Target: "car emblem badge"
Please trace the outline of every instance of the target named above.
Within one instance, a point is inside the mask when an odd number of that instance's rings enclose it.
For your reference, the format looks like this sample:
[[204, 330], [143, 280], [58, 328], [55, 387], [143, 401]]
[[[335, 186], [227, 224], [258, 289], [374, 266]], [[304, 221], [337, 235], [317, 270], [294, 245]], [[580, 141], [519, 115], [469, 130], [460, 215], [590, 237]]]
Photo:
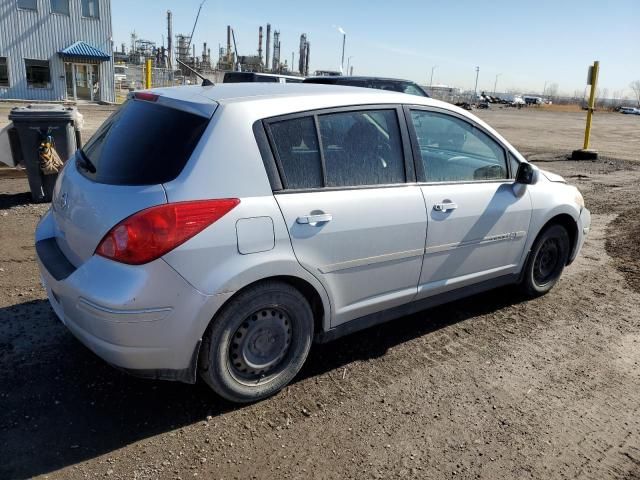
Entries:
[[68, 195], [66, 192], [61, 195], [58, 202], [61, 209], [66, 209], [68, 205]]

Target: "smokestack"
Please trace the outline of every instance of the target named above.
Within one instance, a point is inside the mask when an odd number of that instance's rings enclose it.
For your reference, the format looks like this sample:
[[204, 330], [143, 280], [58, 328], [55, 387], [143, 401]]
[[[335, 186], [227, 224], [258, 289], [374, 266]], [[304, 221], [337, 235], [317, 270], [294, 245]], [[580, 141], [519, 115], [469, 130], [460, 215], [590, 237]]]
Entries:
[[227, 57], [229, 62], [231, 58], [232, 45], [231, 47], [231, 27], [229, 24], [227, 27]]
[[279, 73], [280, 69], [280, 59], [281, 47], [279, 38], [280, 36], [280, 31], [274, 31], [273, 59], [272, 60], [273, 65], [272, 70], [275, 73]]
[[262, 55], [263, 51], [262, 50], [263, 32], [263, 28], [261, 25], [259, 28], [259, 39], [258, 50], [258, 54], [260, 61], [261, 63], [262, 61]]
[[271, 36], [271, 26], [268, 22], [266, 28], [266, 53], [265, 66], [267, 71], [270, 70], [270, 58]]
[[171, 10], [167, 10], [167, 15], [167, 65], [169, 69], [173, 69], [173, 44], [172, 21], [172, 14]]
[[305, 67], [305, 71], [303, 74], [304, 76], [308, 76], [309, 74], [309, 70], [310, 50], [310, 42], [307, 41], [306, 44], [306, 52]]
[[[299, 50], [299, 61], [298, 70], [301, 75], [304, 75], [305, 68], [306, 54], [306, 34], [302, 33], [300, 37]], [[294, 66], [293, 65], [293, 59], [292, 61], [291, 70], [293, 71]]]

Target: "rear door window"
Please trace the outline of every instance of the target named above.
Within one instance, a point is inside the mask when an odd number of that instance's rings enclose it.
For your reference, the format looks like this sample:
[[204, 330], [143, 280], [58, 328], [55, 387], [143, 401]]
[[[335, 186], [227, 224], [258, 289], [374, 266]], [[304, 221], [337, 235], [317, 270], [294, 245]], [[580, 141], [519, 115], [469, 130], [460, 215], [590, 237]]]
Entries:
[[369, 111], [358, 111], [319, 115], [318, 119], [326, 170], [327, 186], [332, 187], [357, 186], [405, 183], [404, 157], [396, 110], [371, 110]]
[[313, 117], [302, 117], [289, 120], [275, 122], [270, 124], [270, 129], [276, 154], [280, 163], [281, 171], [284, 177], [284, 183], [287, 189], [294, 189], [317, 188], [323, 186], [321, 159]]
[[[392, 109], [368, 110], [321, 114], [269, 122], [268, 129], [270, 133], [272, 145], [286, 189], [303, 189], [327, 187], [352, 187], [404, 183], [406, 179], [401, 135], [396, 110]], [[320, 132], [320, 141], [316, 133]]]
[[84, 175], [96, 182], [117, 185], [148, 185], [165, 183], [176, 178], [185, 166], [209, 122], [208, 118], [147, 101], [129, 100], [119, 110], [109, 117], [79, 153], [81, 170]]

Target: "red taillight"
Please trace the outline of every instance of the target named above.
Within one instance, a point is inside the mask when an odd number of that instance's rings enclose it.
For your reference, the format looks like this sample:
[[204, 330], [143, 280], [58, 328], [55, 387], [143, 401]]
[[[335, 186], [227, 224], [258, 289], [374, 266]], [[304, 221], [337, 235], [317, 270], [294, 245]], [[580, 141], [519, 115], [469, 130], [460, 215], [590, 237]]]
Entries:
[[159, 96], [155, 94], [148, 92], [136, 92], [134, 95], [135, 99], [140, 100], [146, 101], [155, 102], [158, 100]]
[[239, 199], [224, 199], [183, 202], [166, 204], [143, 210], [127, 218], [114, 227], [107, 233], [98, 246], [95, 253], [101, 256], [123, 263], [135, 265], [147, 263], [160, 257], [188, 240], [221, 218], [240, 203]]

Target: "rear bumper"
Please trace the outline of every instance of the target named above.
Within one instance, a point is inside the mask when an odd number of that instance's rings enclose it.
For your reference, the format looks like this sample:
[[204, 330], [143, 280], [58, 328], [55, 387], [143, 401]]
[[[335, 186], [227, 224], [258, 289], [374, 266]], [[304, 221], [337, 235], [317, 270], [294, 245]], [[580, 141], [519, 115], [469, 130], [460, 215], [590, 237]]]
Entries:
[[569, 264], [573, 262], [579, 253], [590, 230], [591, 222], [591, 216], [590, 212], [587, 208], [583, 208], [577, 223], [577, 235], [576, 244], [571, 256], [569, 260]]
[[110, 364], [141, 376], [194, 382], [199, 343], [207, 325], [217, 310], [233, 294], [204, 295], [191, 286], [171, 267], [162, 259], [139, 266], [123, 265], [95, 255], [63, 279], [53, 266], [50, 249], [49, 257], [43, 259], [39, 248], [37, 257], [42, 279], [52, 308], [60, 319], [81, 342]]

